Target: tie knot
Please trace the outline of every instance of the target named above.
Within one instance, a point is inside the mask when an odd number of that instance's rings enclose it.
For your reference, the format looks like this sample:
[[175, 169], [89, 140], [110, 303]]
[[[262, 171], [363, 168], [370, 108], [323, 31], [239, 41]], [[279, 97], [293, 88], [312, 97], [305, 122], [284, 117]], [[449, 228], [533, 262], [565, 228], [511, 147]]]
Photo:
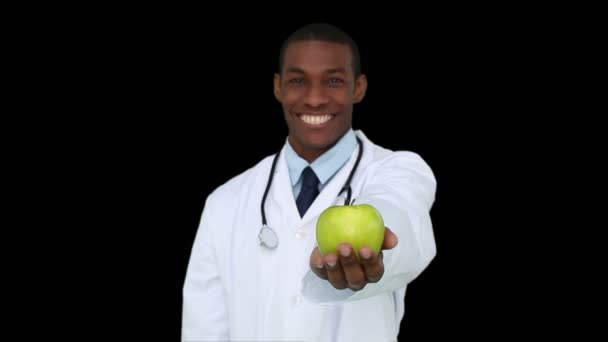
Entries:
[[314, 172], [311, 167], [307, 167], [303, 170], [302, 175], [302, 186], [308, 188], [314, 188], [318, 187], [319, 181], [319, 180]]

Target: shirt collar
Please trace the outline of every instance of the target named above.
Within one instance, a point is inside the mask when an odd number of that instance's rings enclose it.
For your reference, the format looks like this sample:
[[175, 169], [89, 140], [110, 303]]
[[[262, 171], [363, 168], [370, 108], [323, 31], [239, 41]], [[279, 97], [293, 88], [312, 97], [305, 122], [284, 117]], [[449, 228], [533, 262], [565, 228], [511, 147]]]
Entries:
[[297, 154], [291, 146], [288, 140], [286, 142], [286, 153], [285, 157], [287, 162], [291, 183], [293, 187], [299, 180], [302, 172], [304, 168], [310, 165], [313, 170], [319, 179], [320, 183], [323, 185], [343, 166], [350, 157], [357, 145], [356, 137], [354, 132], [351, 128], [333, 147], [324, 153], [311, 164]]

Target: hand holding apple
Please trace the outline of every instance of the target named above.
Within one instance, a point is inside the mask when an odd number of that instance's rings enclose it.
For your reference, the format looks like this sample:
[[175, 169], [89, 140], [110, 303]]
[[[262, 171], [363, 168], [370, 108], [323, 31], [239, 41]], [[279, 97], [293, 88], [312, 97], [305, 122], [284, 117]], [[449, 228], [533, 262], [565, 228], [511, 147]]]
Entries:
[[[381, 250], [377, 252], [373, 248], [369, 247], [355, 248], [349, 242], [343, 243], [338, 242], [337, 249], [332, 249], [328, 248], [325, 255], [322, 254], [319, 247], [315, 247], [311, 254], [310, 261], [310, 267], [315, 274], [321, 278], [329, 281], [334, 288], [341, 289], [347, 288], [357, 291], [362, 289], [369, 283], [378, 282], [382, 277], [384, 273], [383, 254]], [[398, 242], [397, 236], [387, 227], [382, 227], [383, 237], [380, 249], [387, 250], [394, 248]], [[321, 235], [328, 230], [322, 223], [321, 225]], [[329, 242], [327, 246], [332, 246], [336, 247], [333, 242]], [[336, 213], [334, 209], [328, 213]], [[318, 245], [325, 245], [324, 241]], [[326, 241], [322, 236], [320, 240]], [[328, 234], [330, 238], [334, 234]], [[331, 215], [325, 218], [331, 218]], [[332, 220], [325, 221], [326, 223]], [[358, 255], [360, 259], [355, 256]]]

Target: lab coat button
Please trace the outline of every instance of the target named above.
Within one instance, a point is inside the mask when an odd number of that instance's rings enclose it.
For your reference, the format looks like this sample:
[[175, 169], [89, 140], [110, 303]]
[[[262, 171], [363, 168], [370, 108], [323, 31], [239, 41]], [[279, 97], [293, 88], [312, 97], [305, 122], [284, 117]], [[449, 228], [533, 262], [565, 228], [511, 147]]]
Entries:
[[299, 295], [297, 295], [294, 300], [294, 304], [295, 306], [299, 306], [300, 305], [302, 301], [302, 297]]
[[298, 230], [295, 235], [297, 239], [301, 239], [300, 240], [304, 239], [307, 235], [308, 234], [304, 231], [300, 230]]

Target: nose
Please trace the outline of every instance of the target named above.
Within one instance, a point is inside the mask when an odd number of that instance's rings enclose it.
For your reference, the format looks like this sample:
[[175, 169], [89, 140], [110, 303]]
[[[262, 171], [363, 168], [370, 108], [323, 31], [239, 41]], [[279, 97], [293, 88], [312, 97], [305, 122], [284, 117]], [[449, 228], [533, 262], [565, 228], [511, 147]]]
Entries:
[[318, 107], [323, 105], [328, 102], [328, 97], [325, 88], [320, 84], [313, 83], [309, 87], [304, 99], [305, 104], [311, 107]]

